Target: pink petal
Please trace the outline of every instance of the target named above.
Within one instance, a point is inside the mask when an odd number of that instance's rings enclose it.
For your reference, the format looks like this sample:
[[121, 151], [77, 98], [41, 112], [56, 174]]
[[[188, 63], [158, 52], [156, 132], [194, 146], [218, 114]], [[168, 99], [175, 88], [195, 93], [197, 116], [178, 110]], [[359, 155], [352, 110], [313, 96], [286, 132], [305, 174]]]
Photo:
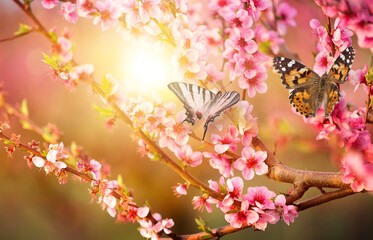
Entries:
[[137, 214], [140, 218], [145, 218], [149, 213], [149, 208], [147, 207], [140, 207], [139, 209], [138, 207]]
[[220, 154], [224, 153], [225, 152], [229, 149], [229, 145], [223, 144], [218, 144], [214, 146], [215, 151]]
[[37, 167], [39, 167], [39, 168], [44, 166], [45, 162], [45, 160], [43, 158], [39, 157], [33, 157], [32, 160], [33, 164]]

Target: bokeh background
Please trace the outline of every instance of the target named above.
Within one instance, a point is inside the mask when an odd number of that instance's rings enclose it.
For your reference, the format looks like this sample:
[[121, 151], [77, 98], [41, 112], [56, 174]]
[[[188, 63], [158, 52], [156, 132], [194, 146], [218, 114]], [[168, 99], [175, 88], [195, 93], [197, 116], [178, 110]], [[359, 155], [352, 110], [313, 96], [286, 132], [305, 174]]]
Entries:
[[[136, 145], [131, 139], [129, 130], [121, 121], [110, 131], [105, 127], [104, 120], [93, 108], [92, 104], [101, 105], [100, 99], [83, 85], [70, 92], [59, 80], [54, 80], [49, 76], [48, 66], [41, 61], [43, 52], [49, 53], [50, 44], [41, 34], [33, 33], [15, 40], [0, 43], [0, 80], [8, 94], [8, 102], [17, 106], [27, 98], [31, 118], [41, 127], [54, 122], [63, 133], [62, 139], [65, 145], [75, 142], [83, 147], [96, 160], [105, 160], [112, 168], [112, 178], [122, 174], [125, 183], [133, 190], [136, 202], [140, 205], [148, 201], [154, 211], [175, 220], [175, 233], [192, 233], [198, 231], [193, 219], [202, 216], [211, 228], [226, 225], [223, 215], [219, 213], [209, 214], [192, 211], [191, 196], [199, 193], [191, 189], [189, 196], [178, 198], [173, 197], [171, 187], [183, 180], [164, 165], [139, 156]], [[59, 185], [55, 177], [47, 175], [35, 168], [29, 170], [21, 153], [16, 153], [12, 159], [8, 158], [4, 151], [0, 151], [0, 239], [141, 239], [136, 225], [119, 224], [96, 204], [91, 202], [87, 184], [70, 179], [67, 185]], [[124, 38], [116, 30], [112, 29], [104, 33], [88, 19], [81, 19], [74, 25], [63, 21], [57, 10], [44, 10], [38, 0], [32, 4], [36, 15], [47, 28], [57, 27], [57, 32], [61, 32], [66, 25], [71, 30], [75, 44], [75, 58], [78, 63], [94, 63], [96, 78], [110, 72], [118, 79], [125, 79], [126, 91], [137, 90], [149, 95], [154, 92], [176, 101], [166, 89], [166, 83], [171, 81], [168, 70], [160, 73], [161, 79], [152, 80], [159, 83], [157, 87], [146, 88], [147, 84], [135, 81], [135, 77], [150, 78], [147, 70], [132, 64], [137, 62], [144, 63], [145, 56], [152, 55], [150, 62], [160, 67], [168, 65], [169, 56], [167, 48], [157, 52], [148, 51], [141, 43]], [[302, 118], [292, 113], [288, 100], [288, 92], [281, 84], [278, 75], [269, 72], [268, 92], [251, 99], [260, 129], [260, 136], [271, 148], [280, 135], [282, 141], [277, 150], [279, 160], [292, 167], [310, 170], [338, 171], [326, 142], [315, 142], [316, 132], [303, 122]], [[359, 194], [318, 206], [300, 213], [294, 224], [288, 225], [281, 223], [269, 226], [264, 233], [248, 229], [223, 238], [228, 239], [373, 239], [373, 195]], [[290, 50], [298, 53], [303, 62], [311, 68], [314, 60], [312, 53], [316, 41], [309, 26], [309, 20], [315, 18], [324, 23], [324, 17], [313, 1], [289, 1], [298, 10], [297, 27], [290, 29], [285, 41]], [[11, 0], [1, 0], [0, 5], [0, 39], [7, 37], [17, 30], [19, 23], [33, 24]], [[258, 176], [250, 185], [265, 185], [277, 192], [286, 192], [290, 185], [276, 182]], [[362, 107], [365, 99], [361, 91], [354, 95], [352, 85], [346, 83], [341, 88], [346, 91], [348, 101]], [[36, 134], [23, 130], [16, 121], [11, 121], [12, 131], [21, 134], [24, 144], [32, 139], [41, 140]], [[365, 64], [369, 64], [371, 52], [357, 48], [356, 60], [352, 68], [360, 68]], [[203, 181], [217, 177], [216, 172], [209, 169], [206, 164], [192, 173]], [[318, 190], [310, 190], [306, 196], [316, 195]]]

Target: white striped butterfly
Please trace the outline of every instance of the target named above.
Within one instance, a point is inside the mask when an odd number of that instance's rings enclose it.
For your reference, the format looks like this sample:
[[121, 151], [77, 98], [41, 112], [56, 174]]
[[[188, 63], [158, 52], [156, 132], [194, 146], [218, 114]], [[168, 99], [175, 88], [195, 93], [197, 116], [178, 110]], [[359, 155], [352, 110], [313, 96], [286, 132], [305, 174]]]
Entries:
[[240, 98], [240, 94], [235, 91], [231, 91], [224, 93], [220, 92], [214, 93], [207, 89], [201, 87], [197, 85], [180, 82], [173, 82], [168, 84], [168, 88], [175, 94], [184, 105], [184, 107], [186, 110], [186, 119], [182, 122], [186, 121], [194, 125], [197, 119], [206, 118], [204, 126], [204, 131], [202, 141], [204, 140], [207, 130], [209, 123], [213, 122], [215, 118], [221, 114], [225, 110], [232, 106], [238, 102]]

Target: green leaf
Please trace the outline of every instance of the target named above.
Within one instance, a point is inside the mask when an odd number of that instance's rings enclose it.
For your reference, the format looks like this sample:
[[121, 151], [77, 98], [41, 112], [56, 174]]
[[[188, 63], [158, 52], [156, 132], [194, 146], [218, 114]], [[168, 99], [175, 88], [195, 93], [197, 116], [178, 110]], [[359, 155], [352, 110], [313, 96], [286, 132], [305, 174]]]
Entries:
[[47, 142], [55, 142], [56, 138], [55, 140], [53, 136], [49, 131], [45, 131], [45, 129], [42, 135], [43, 139]]
[[104, 117], [106, 118], [107, 117], [113, 117], [114, 115], [114, 111], [110, 108], [105, 107], [101, 107], [97, 105], [95, 105], [94, 103], [93, 108]]
[[43, 56], [44, 60], [41, 60], [44, 62], [49, 65], [52, 69], [58, 69], [59, 67], [59, 63], [57, 57], [54, 56], [50, 57], [46, 54], [43, 51]]
[[25, 99], [24, 98], [21, 104], [20, 111], [24, 116], [29, 117], [29, 113], [27, 104], [27, 100]]
[[368, 86], [371, 86], [373, 83], [373, 68], [370, 68], [365, 76]]
[[271, 52], [271, 47], [270, 49], [271, 42], [269, 41], [265, 41], [267, 42], [261, 42], [259, 45], [259, 52], [266, 54], [270, 54]]
[[31, 32], [32, 28], [31, 26], [24, 24], [20, 23], [19, 26], [18, 30], [13, 34], [17, 36], [18, 36], [26, 34], [30, 32]]
[[27, 130], [31, 130], [32, 128], [30, 124], [29, 123], [29, 122], [22, 120], [20, 120], [21, 126], [22, 124], [23, 129]]
[[208, 236], [205, 236], [201, 239], [206, 238], [208, 238], [212, 236], [212, 232], [211, 228], [209, 228], [201, 217], [200, 217], [197, 219], [196, 217], [195, 221], [198, 226], [198, 230], [199, 229], [204, 232], [208, 234]]
[[105, 75], [102, 80], [101, 83], [101, 88], [104, 92], [106, 96], [109, 96], [112, 92], [113, 88], [113, 84], [107, 76]]

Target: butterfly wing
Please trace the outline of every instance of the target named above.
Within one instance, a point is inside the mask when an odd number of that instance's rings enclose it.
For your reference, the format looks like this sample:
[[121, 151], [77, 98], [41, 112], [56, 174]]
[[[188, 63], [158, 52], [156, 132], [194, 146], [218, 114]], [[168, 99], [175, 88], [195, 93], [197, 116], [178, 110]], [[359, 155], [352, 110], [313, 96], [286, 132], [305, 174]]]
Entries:
[[352, 63], [353, 63], [355, 54], [353, 49], [350, 45], [345, 51], [343, 51], [335, 61], [332, 66], [328, 74], [328, 77], [332, 82], [341, 83], [345, 82], [346, 79], [351, 67]]
[[339, 88], [337, 84], [333, 82], [330, 82], [330, 83], [326, 85], [326, 90], [324, 103], [325, 115], [327, 118], [333, 110], [335, 105], [339, 102], [340, 94], [339, 92]]
[[291, 89], [304, 86], [313, 85], [316, 80], [320, 79], [319, 75], [313, 71], [297, 61], [288, 58], [280, 57], [275, 57], [273, 60], [273, 65], [275, 70], [280, 74], [282, 81], [286, 88]]
[[297, 112], [298, 112], [306, 117], [315, 116], [315, 113], [320, 106], [322, 102], [322, 98], [321, 100], [317, 98], [318, 94], [318, 92], [317, 85], [308, 85], [310, 86], [305, 86], [299, 87], [291, 91], [289, 98], [290, 102]]
[[207, 106], [209, 106], [211, 101], [215, 98], [216, 94], [208, 90], [193, 84], [189, 84], [182, 82], [173, 82], [168, 85], [169, 89], [175, 94], [184, 105], [186, 112], [187, 118], [183, 121], [186, 121], [194, 125], [196, 118], [200, 119], [204, 114], [206, 110]]
[[214, 119], [220, 115], [223, 111], [229, 108], [235, 104], [240, 100], [240, 95], [238, 92], [234, 91], [230, 91], [223, 94], [220, 91], [211, 102], [206, 111], [207, 118], [205, 123], [204, 126], [204, 132], [202, 140], [203, 141], [205, 137], [207, 130], [209, 124], [214, 121]]

